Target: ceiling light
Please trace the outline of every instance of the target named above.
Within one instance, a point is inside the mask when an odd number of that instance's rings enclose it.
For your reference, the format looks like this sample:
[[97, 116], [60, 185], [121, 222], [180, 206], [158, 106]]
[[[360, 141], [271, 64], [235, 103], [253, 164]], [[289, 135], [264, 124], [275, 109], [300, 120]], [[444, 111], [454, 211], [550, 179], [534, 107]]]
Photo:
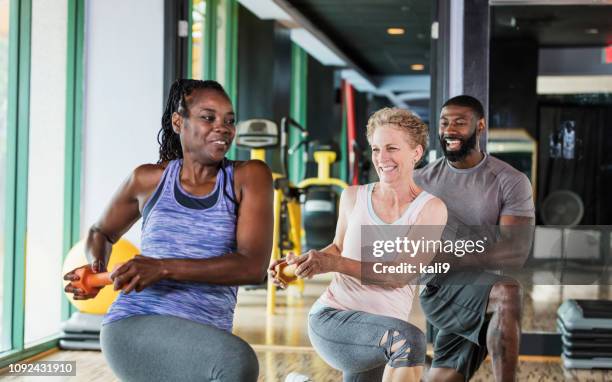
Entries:
[[404, 28], [399, 28], [393, 27], [387, 29], [387, 33], [390, 35], [403, 35], [405, 32]]
[[254, 14], [259, 18], [263, 20], [282, 20], [286, 21], [292, 19], [287, 13], [272, 0], [238, 0], [240, 4], [246, 8]]
[[368, 79], [363, 77], [360, 73], [355, 70], [351, 69], [341, 69], [341, 75], [342, 79], [346, 80], [352, 84], [355, 88], [361, 92], [374, 92], [378, 89]]
[[598, 34], [599, 32], [600, 31], [596, 28], [587, 28], [589, 29], [585, 29], [585, 33], [588, 34]]
[[322, 64], [328, 66], [328, 65], [337, 66], [345, 66], [346, 64], [338, 55], [315, 37], [315, 36], [305, 29], [299, 28], [291, 29], [290, 37], [293, 42], [301, 47], [314, 58]]
[[416, 71], [420, 71], [424, 70], [425, 66], [422, 64], [413, 64], [410, 66], [411, 70]]

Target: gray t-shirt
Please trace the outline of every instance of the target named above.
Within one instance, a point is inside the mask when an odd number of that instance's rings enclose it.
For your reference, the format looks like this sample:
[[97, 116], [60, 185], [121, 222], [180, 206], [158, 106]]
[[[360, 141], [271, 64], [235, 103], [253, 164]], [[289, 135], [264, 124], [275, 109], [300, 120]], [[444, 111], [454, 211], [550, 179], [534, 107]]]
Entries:
[[467, 169], [458, 169], [451, 166], [444, 157], [439, 159], [423, 168], [415, 171], [414, 179], [420, 187], [444, 201], [448, 210], [448, 224], [453, 225], [457, 224], [469, 226], [491, 226], [499, 224], [500, 216], [504, 215], [530, 217], [534, 217], [534, 207], [531, 184], [526, 176], [508, 164], [494, 157], [485, 154], [484, 159], [474, 167]]
[[[451, 166], [444, 157], [415, 172], [414, 178], [417, 184], [426, 191], [440, 198], [446, 204], [448, 212], [448, 219], [441, 240], [459, 242], [484, 240], [485, 246], [494, 244], [499, 239], [499, 227], [500, 217], [504, 215], [530, 217], [534, 217], [534, 207], [531, 184], [526, 176], [508, 164], [496, 158], [485, 154], [483, 160], [474, 167], [467, 169], [458, 169]], [[487, 262], [481, 263], [484, 268], [492, 270], [496, 267], [496, 259], [488, 257]], [[424, 281], [432, 280], [432, 277], [424, 277]]]

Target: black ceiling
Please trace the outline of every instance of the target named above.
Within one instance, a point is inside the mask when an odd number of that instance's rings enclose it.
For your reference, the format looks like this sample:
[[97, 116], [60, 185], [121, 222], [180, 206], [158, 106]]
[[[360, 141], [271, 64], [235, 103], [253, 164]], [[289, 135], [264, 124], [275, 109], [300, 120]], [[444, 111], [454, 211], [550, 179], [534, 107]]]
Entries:
[[[422, 0], [287, 0], [325, 34], [359, 66], [371, 76], [418, 74], [428, 74], [430, 63], [430, 33], [433, 1]], [[536, 39], [541, 47], [566, 46], [604, 46], [612, 44], [612, 6], [598, 5], [581, 5], [579, 6], [495, 6], [491, 8], [491, 37], [504, 39], [529, 38]], [[400, 27], [405, 29], [405, 35], [391, 36], [386, 33], [388, 27]], [[418, 72], [410, 70], [411, 64], [424, 64], [425, 70]]]
[[564, 46], [603, 46], [612, 44], [612, 6], [584, 5], [580, 6], [497, 6], [492, 8], [492, 37], [508, 39], [521, 38], [532, 38], [538, 41], [539, 45], [543, 47]]
[[[358, 65], [370, 75], [391, 75], [424, 74], [429, 73], [430, 59], [430, 32], [432, 17], [432, 1], [412, 0], [289, 0], [289, 2], [323, 32]], [[400, 27], [405, 29], [405, 35], [391, 36], [386, 33], [388, 27]], [[422, 64], [426, 67], [423, 71], [411, 71], [411, 64]]]

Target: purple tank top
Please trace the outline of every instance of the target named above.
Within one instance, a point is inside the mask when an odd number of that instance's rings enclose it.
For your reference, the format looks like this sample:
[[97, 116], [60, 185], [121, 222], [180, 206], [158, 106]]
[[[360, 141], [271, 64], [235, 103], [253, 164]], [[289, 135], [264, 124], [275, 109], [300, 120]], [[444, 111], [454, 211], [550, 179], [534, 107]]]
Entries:
[[[169, 163], [156, 190], [143, 208], [142, 245], [142, 255], [154, 258], [206, 259], [220, 256], [236, 251], [236, 214], [237, 208], [233, 187], [233, 162], [226, 159], [222, 163], [218, 172], [215, 187], [211, 193], [202, 197], [191, 195], [182, 188], [179, 178], [182, 160], [174, 160]], [[136, 315], [167, 315], [180, 317], [205, 324], [209, 324], [224, 330], [231, 331], [238, 287], [166, 280], [162, 280], [138, 293], [134, 292], [127, 295], [121, 293], [110, 308], [104, 319], [103, 324]]]

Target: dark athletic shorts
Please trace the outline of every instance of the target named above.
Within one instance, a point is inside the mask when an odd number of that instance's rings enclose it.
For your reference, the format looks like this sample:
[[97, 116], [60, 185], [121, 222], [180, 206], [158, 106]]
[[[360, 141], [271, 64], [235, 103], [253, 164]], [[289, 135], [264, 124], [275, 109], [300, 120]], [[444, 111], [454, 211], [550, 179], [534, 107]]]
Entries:
[[436, 368], [451, 368], [462, 374], [466, 381], [470, 379], [487, 356], [486, 341], [486, 333], [489, 321], [486, 312], [490, 290], [495, 283], [505, 280], [503, 276], [485, 272], [457, 272], [446, 275], [439, 276], [427, 283], [420, 295], [420, 301], [428, 322], [432, 324], [436, 330], [434, 342], [434, 355], [431, 367]]

